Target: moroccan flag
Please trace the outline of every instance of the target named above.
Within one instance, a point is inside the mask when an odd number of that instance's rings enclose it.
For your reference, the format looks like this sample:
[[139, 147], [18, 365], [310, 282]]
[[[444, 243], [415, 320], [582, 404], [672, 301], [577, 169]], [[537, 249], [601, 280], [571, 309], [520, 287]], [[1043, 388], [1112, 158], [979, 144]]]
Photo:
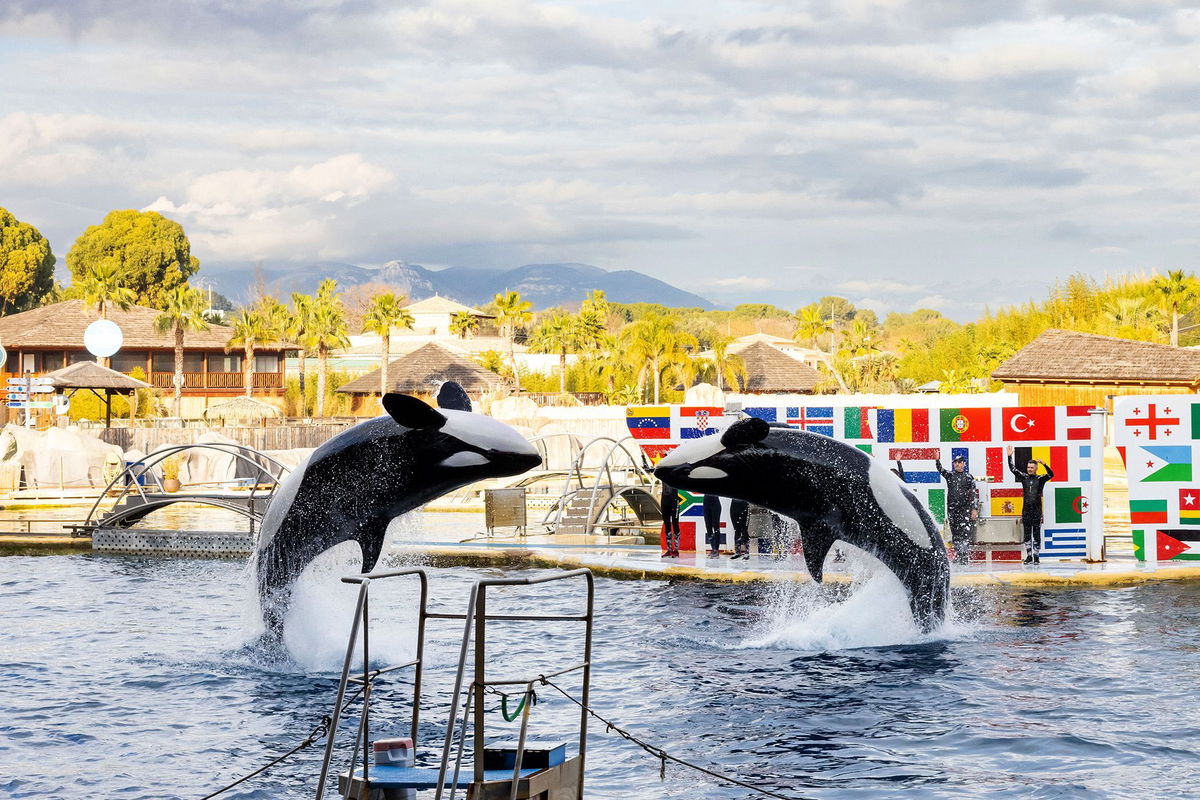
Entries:
[[1055, 407], [1051, 406], [1042, 407], [1022, 407], [1001, 409], [1002, 425], [1001, 436], [1003, 441], [1052, 441], [1056, 438]]
[[849, 440], [874, 438], [871, 432], [867, 408], [855, 407], [847, 407], [843, 409], [844, 421], [844, 437]]
[[1179, 490], [1179, 511], [1180, 523], [1186, 525], [1200, 525], [1200, 490], [1190, 487]]
[[877, 413], [878, 437], [879, 442], [929, 442], [929, 409], [880, 409]]
[[1152, 524], [1168, 522], [1168, 505], [1166, 499], [1156, 500], [1130, 500], [1130, 516], [1132, 524]]
[[1082, 495], [1082, 489], [1078, 487], [1055, 487], [1054, 494], [1055, 523], [1083, 522], [1083, 513], [1086, 509], [1085, 500]]
[[1023, 472], [1027, 464], [1031, 460], [1041, 461], [1049, 465], [1054, 474], [1053, 483], [1066, 482], [1070, 480], [1069, 469], [1068, 448], [1064, 446], [1044, 446], [1040, 447], [1014, 447], [1014, 462], [1018, 469]]
[[939, 410], [940, 428], [940, 437], [942, 442], [988, 441], [992, 439], [990, 408], [973, 408], [971, 409], [943, 409]]
[[1154, 552], [1154, 558], [1149, 560], [1165, 561], [1170, 560], [1200, 560], [1200, 532], [1176, 529], [1141, 530], [1135, 529], [1131, 532], [1137, 560], [1147, 561], [1147, 552]]
[[1021, 516], [1023, 507], [1023, 490], [1019, 488], [1013, 489], [1002, 489], [994, 488], [989, 491], [991, 516]]

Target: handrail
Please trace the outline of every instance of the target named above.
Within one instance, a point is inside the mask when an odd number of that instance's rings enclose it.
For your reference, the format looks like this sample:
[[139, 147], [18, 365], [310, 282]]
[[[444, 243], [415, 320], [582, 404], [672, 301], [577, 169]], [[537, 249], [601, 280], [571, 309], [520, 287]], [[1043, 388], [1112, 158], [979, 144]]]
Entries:
[[[417, 742], [420, 705], [420, 696], [424, 651], [424, 633], [427, 616], [428, 580], [426, 571], [418, 567], [342, 577], [341, 582], [360, 585], [335, 703], [327, 736], [321, 770], [316, 792], [316, 800], [322, 800], [330, 766], [343, 702], [350, 678], [349, 674], [360, 623], [363, 630], [363, 674], [361, 680], [363, 688], [363, 711], [356, 741], [356, 751], [359, 740], [363, 742], [363, 783], [367, 786], [369, 753], [369, 699], [372, 677], [408, 666], [414, 666], [413, 708], [410, 734], [415, 748]], [[415, 574], [420, 580], [417, 647], [415, 658], [405, 664], [374, 671], [370, 669], [368, 625], [369, 589], [372, 581]], [[354, 764], [352, 759], [349, 777], [353, 778]]]
[[[569, 495], [573, 497], [586, 489], [583, 482], [583, 463], [590, 448], [599, 442], [609, 442], [609, 447], [605, 453], [601, 467], [591, 488], [587, 518], [589, 527], [592, 523], [601, 484], [601, 474], [607, 477], [609, 488], [614, 485], [612, 474], [612, 456], [619, 449], [626, 455], [634, 472], [642, 478], [646, 485], [652, 486], [658, 481], [652, 474], [643, 469], [638, 459], [625, 445], [630, 442], [637, 443], [631, 435], [619, 439], [603, 436], [591, 440], [582, 448], [565, 480], [559, 504], [548, 511], [542, 521], [542, 525], [551, 525], [556, 529], [562, 520], [563, 512], [568, 503], [561, 501]], [[576, 479], [579, 486], [578, 490], [570, 491], [571, 478]], [[555, 517], [551, 523], [551, 516]]]

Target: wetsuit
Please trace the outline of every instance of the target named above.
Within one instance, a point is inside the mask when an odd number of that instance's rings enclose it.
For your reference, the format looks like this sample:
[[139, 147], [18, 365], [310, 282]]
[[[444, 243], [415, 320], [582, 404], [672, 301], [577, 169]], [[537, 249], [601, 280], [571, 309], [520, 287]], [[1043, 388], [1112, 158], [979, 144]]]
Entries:
[[679, 552], [680, 532], [679, 507], [679, 500], [678, 491], [673, 487], [663, 483], [662, 490], [661, 508], [663, 520], [665, 556], [678, 556]]
[[1052, 469], [1046, 464], [1046, 475], [1030, 475], [1026, 472], [1017, 470], [1011, 454], [1008, 458], [1008, 465], [1017, 482], [1021, 484], [1023, 491], [1022, 525], [1024, 532], [1024, 541], [1028, 550], [1026, 562], [1039, 563], [1042, 534], [1041, 528], [1043, 515], [1042, 498], [1045, 483], [1055, 477]]
[[705, 494], [703, 501], [703, 506], [706, 535], [706, 540], [711, 555], [717, 555], [720, 549], [721, 541], [720, 521], [721, 513], [721, 503], [719, 495]]
[[730, 505], [730, 515], [732, 520], [734, 532], [735, 557], [742, 556], [749, 558], [749, 503], [743, 500], [733, 499]]
[[973, 476], [965, 468], [962, 472], [945, 470], [939, 460], [935, 460], [935, 467], [945, 480], [947, 487], [947, 522], [949, 523], [956, 563], [965, 565], [969, 560], [970, 548], [974, 541], [976, 525], [971, 513], [978, 508], [979, 496], [977, 484]]

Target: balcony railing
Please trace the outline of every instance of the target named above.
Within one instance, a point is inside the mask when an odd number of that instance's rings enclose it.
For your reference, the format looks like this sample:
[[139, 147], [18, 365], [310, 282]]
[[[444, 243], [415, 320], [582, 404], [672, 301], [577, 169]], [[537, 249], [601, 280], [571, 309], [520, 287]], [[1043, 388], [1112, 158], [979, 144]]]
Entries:
[[[244, 389], [244, 376], [242, 372], [184, 372], [184, 389]], [[253, 377], [253, 389], [277, 389], [283, 387], [283, 374], [275, 372], [254, 372]], [[153, 372], [151, 379], [152, 385], [157, 388], [174, 388], [174, 372]]]

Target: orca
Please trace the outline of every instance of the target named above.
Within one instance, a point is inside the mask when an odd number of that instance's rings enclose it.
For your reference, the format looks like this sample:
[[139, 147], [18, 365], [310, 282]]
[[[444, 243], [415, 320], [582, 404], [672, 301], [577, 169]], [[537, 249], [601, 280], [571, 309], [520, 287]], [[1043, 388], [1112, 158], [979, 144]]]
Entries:
[[682, 444], [659, 461], [653, 473], [665, 483], [693, 492], [702, 492], [745, 500], [796, 520], [800, 528], [806, 564], [815, 582], [823, 579], [823, 563], [835, 540], [840, 539], [875, 556], [899, 578], [907, 593], [914, 621], [926, 633], [943, 622], [949, 597], [949, 564], [945, 547], [937, 527], [920, 502], [885, 464], [852, 446], [829, 437], [797, 429], [774, 427], [760, 419], [748, 418], [734, 423], [719, 436], [713, 435]]
[[356, 541], [362, 550], [362, 572], [371, 572], [379, 558], [389, 521], [442, 495], [481, 479], [518, 475], [542, 463], [538, 451], [511, 427], [484, 415], [472, 413], [469, 398], [458, 384], [446, 381], [438, 391], [438, 409], [409, 394], [388, 393], [381, 400], [387, 415], [357, 424], [320, 445], [308, 460], [280, 483], [265, 513], [254, 559], [260, 605], [269, 638], [281, 638], [284, 618], [295, 582], [306, 565], [327, 549], [346, 541]]

